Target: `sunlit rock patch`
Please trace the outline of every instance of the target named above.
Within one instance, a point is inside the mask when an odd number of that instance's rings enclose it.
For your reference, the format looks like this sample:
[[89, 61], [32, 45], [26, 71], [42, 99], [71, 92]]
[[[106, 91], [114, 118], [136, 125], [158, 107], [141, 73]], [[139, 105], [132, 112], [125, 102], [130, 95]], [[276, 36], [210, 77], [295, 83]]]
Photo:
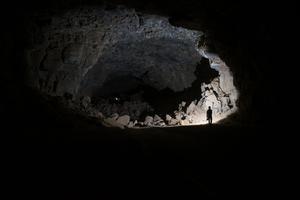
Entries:
[[[206, 111], [209, 105], [213, 110], [213, 120], [214, 124], [237, 110], [236, 101], [238, 97], [238, 93], [233, 83], [233, 78], [229, 68], [219, 57], [216, 53], [208, 51], [208, 47], [199, 45], [204, 39], [204, 32], [172, 26], [169, 22], [167, 17], [138, 13], [134, 10], [121, 7], [111, 10], [103, 7], [77, 9], [55, 15], [44, 16], [46, 23], [38, 26], [36, 21], [32, 21], [33, 32], [31, 32], [30, 45], [26, 51], [28, 68], [27, 75], [28, 84], [45, 95], [50, 96], [60, 97], [68, 107], [83, 114], [97, 119], [107, 126], [125, 128], [164, 127], [173, 126], [206, 124]], [[195, 72], [203, 59], [208, 59], [210, 68], [218, 72], [218, 76], [207, 82], [203, 82], [197, 90], [198, 97], [192, 101], [184, 99], [173, 105], [174, 109], [169, 113], [161, 113], [159, 107], [151, 105], [139, 89], [146, 86], [161, 91], [168, 89], [175, 93], [187, 91], [197, 79]]]

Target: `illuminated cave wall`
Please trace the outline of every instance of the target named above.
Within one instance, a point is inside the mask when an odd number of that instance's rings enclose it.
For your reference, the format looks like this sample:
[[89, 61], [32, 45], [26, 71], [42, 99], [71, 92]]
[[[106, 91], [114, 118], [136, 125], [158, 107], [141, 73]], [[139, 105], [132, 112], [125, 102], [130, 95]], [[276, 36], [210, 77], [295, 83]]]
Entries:
[[[221, 60], [215, 52], [210, 52], [205, 45], [199, 46], [204, 40], [204, 32], [172, 26], [169, 22], [167, 17], [138, 13], [134, 10], [121, 7], [114, 9], [90, 8], [74, 9], [54, 16], [45, 14], [39, 17], [37, 21], [32, 20], [32, 26], [30, 46], [26, 51], [28, 70], [27, 76], [28, 84], [46, 95], [63, 97], [71, 109], [78, 110], [86, 115], [99, 118], [105, 125], [123, 127], [193, 125], [206, 123], [206, 111], [208, 106], [213, 107], [214, 122], [224, 118], [237, 110], [236, 101], [238, 97], [238, 93], [233, 83], [233, 78], [228, 66]], [[113, 95], [113, 91], [118, 90], [125, 92], [140, 84], [147, 85], [158, 90], [162, 90], [168, 88], [175, 92], [183, 91], [191, 86], [196, 79], [195, 72], [197, 65], [203, 59], [209, 59], [210, 67], [220, 74], [209, 83], [203, 83], [199, 90], [199, 98], [188, 105], [183, 101], [174, 111], [175, 117], [170, 115], [162, 116], [155, 115], [147, 116], [143, 119], [137, 119], [142, 111], [151, 110], [151, 105], [139, 99], [130, 100], [120, 106], [129, 112], [119, 113], [116, 104], [106, 101], [105, 97]], [[98, 105], [91, 104], [91, 98], [104, 96]], [[111, 84], [106, 88], [107, 83], [115, 81], [119, 84]], [[132, 114], [131, 110], [135, 110], [135, 118]]]

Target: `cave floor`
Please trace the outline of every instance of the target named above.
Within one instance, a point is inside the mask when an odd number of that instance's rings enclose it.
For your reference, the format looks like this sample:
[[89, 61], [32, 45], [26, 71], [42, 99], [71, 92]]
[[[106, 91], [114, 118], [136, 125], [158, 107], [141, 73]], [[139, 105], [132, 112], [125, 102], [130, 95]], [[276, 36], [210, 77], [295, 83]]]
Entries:
[[42, 135], [35, 135], [27, 136], [20, 148], [23, 160], [20, 162], [26, 165], [25, 173], [21, 173], [25, 184], [27, 179], [34, 180], [34, 184], [27, 187], [26, 193], [44, 196], [52, 195], [67, 198], [77, 199], [86, 198], [86, 195], [97, 198], [106, 197], [112, 198], [129, 197], [147, 198], [172, 197], [186, 198], [197, 197], [254, 197], [267, 191], [264, 182], [269, 181], [269, 172], [266, 168], [267, 164], [264, 147], [259, 141], [262, 137], [257, 135], [257, 127], [236, 127], [220, 125], [209, 125], [171, 128], [129, 129], [123, 130], [111, 128], [106, 128], [95, 125], [87, 127], [77, 124], [76, 128], [68, 132], [55, 131], [51, 128]]
[[[267, 126], [236, 126], [214, 125], [192, 126], [172, 128], [130, 129], [106, 128], [89, 119], [71, 115], [65, 113], [56, 106], [46, 106], [42, 103], [27, 101], [26, 106], [16, 107], [16, 112], [10, 112], [2, 123], [8, 127], [2, 134], [21, 133], [21, 137], [13, 137], [11, 142], [7, 142], [6, 154], [9, 158], [9, 178], [7, 185], [17, 185], [11, 193], [21, 197], [28, 196], [40, 199], [50, 198], [73, 199], [104, 199], [137, 198], [141, 199], [168, 198], [178, 198], [183, 199], [215, 197], [233, 197], [242, 198], [247, 197], [268, 196], [276, 182], [276, 173], [271, 161], [274, 157], [270, 133]], [[20, 117], [16, 118], [17, 110]]]

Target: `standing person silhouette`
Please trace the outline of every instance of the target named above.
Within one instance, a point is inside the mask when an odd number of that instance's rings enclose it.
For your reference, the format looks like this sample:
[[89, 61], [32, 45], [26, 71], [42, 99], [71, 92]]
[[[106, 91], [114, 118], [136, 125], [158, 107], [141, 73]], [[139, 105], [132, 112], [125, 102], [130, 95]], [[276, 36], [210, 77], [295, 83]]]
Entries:
[[212, 124], [212, 110], [210, 106], [209, 105], [207, 112], [207, 119], [209, 124]]

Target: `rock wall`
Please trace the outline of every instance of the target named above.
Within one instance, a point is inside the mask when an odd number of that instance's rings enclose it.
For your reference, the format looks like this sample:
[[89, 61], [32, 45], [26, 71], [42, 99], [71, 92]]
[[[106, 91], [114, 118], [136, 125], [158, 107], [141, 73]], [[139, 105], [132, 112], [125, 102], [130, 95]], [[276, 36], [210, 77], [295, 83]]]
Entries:
[[[108, 77], [115, 73], [132, 74], [137, 77], [141, 77], [146, 72], [148, 74], [143, 77], [143, 81], [159, 89], [169, 87], [175, 91], [179, 91], [190, 86], [195, 79], [194, 72], [196, 63], [201, 59], [195, 49], [191, 48], [202, 34], [201, 32], [174, 27], [170, 25], [167, 18], [150, 15], [141, 15], [132, 10], [118, 7], [117, 9], [108, 11], [103, 8], [88, 8], [80, 10], [72, 10], [60, 15], [47, 18], [48, 22], [41, 27], [34, 23], [32, 25], [36, 31], [32, 31], [31, 37], [31, 48], [27, 49], [28, 75], [28, 79], [31, 85], [50, 95], [57, 95], [61, 96], [65, 93], [69, 93], [76, 96], [79, 90], [83, 93], [90, 89], [92, 90], [94, 85], [96, 89], [100, 88]], [[168, 57], [164, 56], [160, 60], [159, 55], [170, 54]], [[168, 77], [162, 76], [162, 74], [168, 73]]]

